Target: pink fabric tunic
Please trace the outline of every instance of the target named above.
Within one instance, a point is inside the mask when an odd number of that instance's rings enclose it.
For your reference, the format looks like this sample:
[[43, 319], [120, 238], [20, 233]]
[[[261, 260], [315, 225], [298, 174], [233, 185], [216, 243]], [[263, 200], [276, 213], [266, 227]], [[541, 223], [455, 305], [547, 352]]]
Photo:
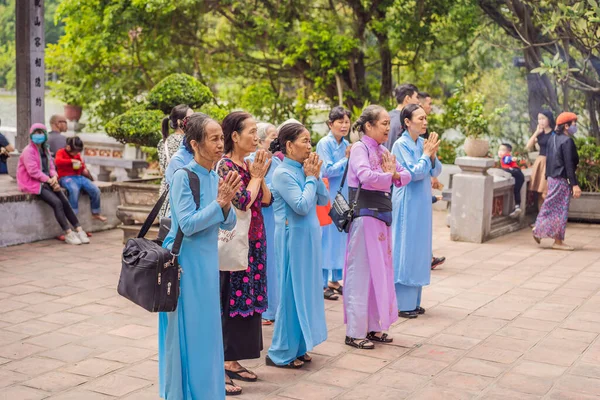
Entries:
[[46, 182], [51, 178], [57, 176], [57, 174], [52, 156], [48, 150], [46, 149], [50, 177], [43, 172], [41, 162], [41, 157], [37, 146], [32, 141], [28, 146], [24, 148], [22, 153], [19, 158], [16, 177], [19, 189], [25, 193], [40, 195], [42, 184]]
[[[347, 325], [347, 336], [354, 338], [363, 338], [371, 331], [379, 332], [387, 330], [398, 318], [393, 276], [391, 229], [381, 220], [366, 216], [357, 218], [352, 222], [348, 236], [346, 259], [344, 274], [344, 318]], [[393, 175], [382, 171], [382, 154], [389, 151], [367, 135], [363, 137], [360, 142], [353, 145], [349, 162], [348, 182], [350, 187], [357, 187], [360, 180], [363, 189], [390, 193], [392, 185], [399, 187], [408, 184], [411, 179], [410, 173], [402, 168], [398, 162], [396, 168], [400, 175], [399, 179], [393, 181]]]

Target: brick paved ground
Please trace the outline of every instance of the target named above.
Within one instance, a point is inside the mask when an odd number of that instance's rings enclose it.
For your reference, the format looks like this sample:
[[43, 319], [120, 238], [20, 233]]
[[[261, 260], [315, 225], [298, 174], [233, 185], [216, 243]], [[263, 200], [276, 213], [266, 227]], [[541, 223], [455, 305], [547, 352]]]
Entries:
[[[244, 394], [240, 399], [454, 399], [600, 399], [600, 226], [571, 225], [567, 232], [568, 242], [576, 246], [579, 251], [567, 253], [538, 248], [526, 230], [482, 245], [449, 242], [443, 214], [435, 213], [435, 254], [448, 256], [447, 264], [433, 273], [433, 284], [424, 291], [424, 307], [428, 308], [427, 314], [415, 320], [398, 322], [391, 331], [395, 339], [393, 346], [380, 346], [374, 351], [354, 350], [343, 344], [344, 331], [341, 301], [326, 302], [329, 340], [314, 350], [314, 363], [299, 371], [283, 370], [264, 366], [263, 359], [243, 363], [261, 376], [258, 383], [242, 383]], [[157, 399], [156, 316], [145, 312], [118, 296], [115, 289], [120, 267], [120, 230], [94, 235], [91, 245], [75, 247], [51, 241], [0, 249], [0, 400], [50, 399], [54, 400]], [[273, 328], [265, 328], [265, 349], [269, 344]]]

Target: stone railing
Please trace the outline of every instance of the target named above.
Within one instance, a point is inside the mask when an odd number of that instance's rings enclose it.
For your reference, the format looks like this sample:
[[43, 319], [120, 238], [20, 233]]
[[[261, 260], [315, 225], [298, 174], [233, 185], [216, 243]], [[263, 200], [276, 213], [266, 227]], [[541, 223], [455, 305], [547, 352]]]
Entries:
[[452, 240], [480, 243], [502, 235], [522, 229], [527, 226], [526, 215], [527, 207], [526, 203], [527, 185], [530, 179], [530, 170], [524, 170], [525, 182], [521, 190], [522, 204], [522, 214], [515, 219], [508, 216], [514, 207], [514, 179], [506, 172], [499, 169], [494, 169], [495, 161], [490, 158], [458, 157], [455, 164], [460, 167], [461, 171], [452, 175], [450, 181], [452, 186], [445, 189], [443, 195], [445, 201], [451, 202], [449, 217], [449, 222]]

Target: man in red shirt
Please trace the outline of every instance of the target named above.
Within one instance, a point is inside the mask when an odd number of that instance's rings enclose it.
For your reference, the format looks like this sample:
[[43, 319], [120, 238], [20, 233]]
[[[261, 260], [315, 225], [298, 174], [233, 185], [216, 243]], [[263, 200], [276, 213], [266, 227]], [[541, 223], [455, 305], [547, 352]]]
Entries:
[[510, 214], [511, 217], [515, 218], [519, 216], [522, 211], [520, 207], [521, 201], [521, 189], [525, 180], [524, 176], [517, 163], [513, 160], [511, 155], [512, 147], [509, 143], [502, 143], [498, 150], [498, 155], [500, 159], [502, 169], [510, 173], [515, 180], [514, 190], [515, 208]]
[[100, 197], [100, 191], [98, 187], [92, 183], [93, 178], [87, 169], [80, 153], [83, 149], [83, 143], [79, 137], [76, 136], [67, 138], [65, 147], [56, 151], [55, 162], [56, 168], [58, 173], [60, 186], [67, 189], [69, 202], [76, 215], [78, 212], [78, 201], [81, 190], [89, 194], [93, 218], [104, 222], [108, 219], [101, 214]]

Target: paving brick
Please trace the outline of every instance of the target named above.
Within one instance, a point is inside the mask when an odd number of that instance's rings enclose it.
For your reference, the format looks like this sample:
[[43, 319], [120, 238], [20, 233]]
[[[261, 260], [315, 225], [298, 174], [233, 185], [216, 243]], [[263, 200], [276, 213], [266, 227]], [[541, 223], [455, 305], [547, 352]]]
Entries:
[[437, 361], [418, 357], [407, 356], [400, 359], [391, 364], [389, 368], [400, 371], [403, 371], [426, 376], [434, 376], [450, 365], [450, 362]]
[[31, 319], [36, 318], [41, 316], [41, 314], [34, 313], [22, 310], [16, 310], [0, 314], [0, 321], [4, 321], [13, 324], [18, 324]]
[[431, 360], [445, 362], [450, 363], [455, 361], [461, 357], [465, 352], [461, 350], [445, 347], [426, 344], [419, 348], [418, 348], [411, 352], [411, 356], [425, 358]]
[[346, 354], [332, 364], [337, 367], [342, 368], [353, 370], [361, 372], [372, 373], [376, 372], [389, 364], [389, 361], [382, 359], [355, 354]]
[[329, 386], [316, 383], [302, 382], [303, 383], [298, 383], [291, 386], [279, 393], [282, 396], [300, 400], [319, 399], [327, 400], [332, 399], [340, 394], [345, 390], [333, 386]]
[[122, 396], [151, 385], [150, 381], [118, 374], [111, 374], [92, 381], [89, 385], [86, 385], [85, 389], [112, 396]]
[[600, 379], [597, 379], [572, 375], [565, 375], [560, 379], [556, 385], [556, 389], [590, 395], [596, 395], [600, 394]]
[[493, 362], [467, 357], [461, 359], [452, 366], [450, 370], [454, 371], [484, 376], [492, 378], [496, 378], [506, 370], [509, 367], [505, 364]]
[[[3, 366], [0, 370], [0, 389], [29, 379], [30, 378], [26, 375], [6, 369]], [[0, 393], [1, 393], [5, 390], [1, 390]]]
[[63, 362], [56, 360], [39, 357], [30, 357], [12, 362], [4, 366], [4, 368], [32, 377], [57, 369], [63, 366]]
[[46, 349], [42, 347], [27, 343], [18, 342], [9, 345], [0, 347], [0, 357], [3, 357], [11, 359], [21, 359], [36, 353], [38, 353]]
[[324, 369], [315, 374], [311, 374], [307, 379], [319, 383], [336, 386], [344, 388], [348, 388], [356, 385], [360, 382], [371, 376], [370, 374], [356, 371], [333, 367], [331, 368]]
[[412, 400], [466, 400], [473, 399], [477, 397], [477, 393], [459, 390], [452, 388], [442, 387], [431, 385], [418, 392], [414, 395], [409, 398]]
[[401, 400], [406, 398], [410, 394], [404, 391], [398, 390], [390, 387], [367, 384], [361, 384], [349, 390], [338, 398], [346, 400]]
[[54, 324], [38, 320], [30, 320], [5, 328], [7, 330], [18, 333], [24, 334], [28, 336], [33, 336], [55, 330], [60, 329], [61, 326], [57, 324]]
[[87, 359], [64, 368], [62, 368], [62, 371], [71, 373], [73, 374], [96, 378], [107, 374], [111, 372], [122, 368], [124, 364], [112, 361], [95, 358]]
[[461, 372], [453, 371], [446, 371], [434, 379], [433, 383], [438, 386], [442, 386], [466, 391], [475, 392], [482, 391], [492, 383], [493, 378]]
[[411, 373], [387, 369], [374, 374], [364, 382], [372, 385], [392, 387], [392, 388], [408, 392], [412, 392], [425, 384], [429, 380], [428, 377]]
[[458, 349], [467, 350], [471, 348], [480, 343], [479, 339], [470, 338], [462, 336], [453, 335], [447, 334], [441, 334], [431, 339], [428, 343], [431, 344]]
[[484, 394], [480, 399], [491, 400], [539, 400], [541, 397], [537, 395], [522, 393], [513, 391], [508, 389], [501, 386], [493, 388]]
[[11, 386], [13, 387], [4, 388], [0, 394], [0, 400], [39, 400], [47, 398], [50, 393], [36, 389], [23, 386]]
[[511, 371], [504, 375], [498, 382], [499, 385], [514, 391], [542, 396], [548, 392], [552, 387], [554, 383], [554, 379], [548, 378], [541, 378], [534, 376], [513, 372]]
[[51, 372], [23, 382], [21, 383], [26, 386], [50, 392], [59, 392], [74, 388], [86, 382], [87, 378], [81, 376], [60, 372]]
[[28, 339], [24, 342], [28, 343], [49, 348], [53, 348], [62, 346], [62, 345], [70, 343], [78, 339], [78, 337], [74, 335], [65, 334], [65, 333], [52, 332], [37, 336], [33, 338]]
[[63, 346], [45, 351], [40, 354], [41, 356], [58, 360], [63, 361], [67, 363], [75, 363], [81, 361], [97, 352], [97, 350], [87, 347], [82, 346], [75, 344], [68, 344]]
[[522, 356], [522, 352], [496, 348], [482, 345], [477, 347], [467, 354], [470, 357], [505, 364], [510, 364], [517, 360], [518, 358]]
[[54, 396], [48, 398], [47, 400], [113, 400], [115, 397], [105, 395], [98, 393], [80, 389], [76, 389], [74, 390], [58, 394]]
[[129, 364], [138, 362], [145, 359], [149, 358], [158, 352], [155, 350], [144, 349], [135, 347], [123, 347], [100, 354], [96, 357], [102, 358], [108, 360], [116, 361]]

